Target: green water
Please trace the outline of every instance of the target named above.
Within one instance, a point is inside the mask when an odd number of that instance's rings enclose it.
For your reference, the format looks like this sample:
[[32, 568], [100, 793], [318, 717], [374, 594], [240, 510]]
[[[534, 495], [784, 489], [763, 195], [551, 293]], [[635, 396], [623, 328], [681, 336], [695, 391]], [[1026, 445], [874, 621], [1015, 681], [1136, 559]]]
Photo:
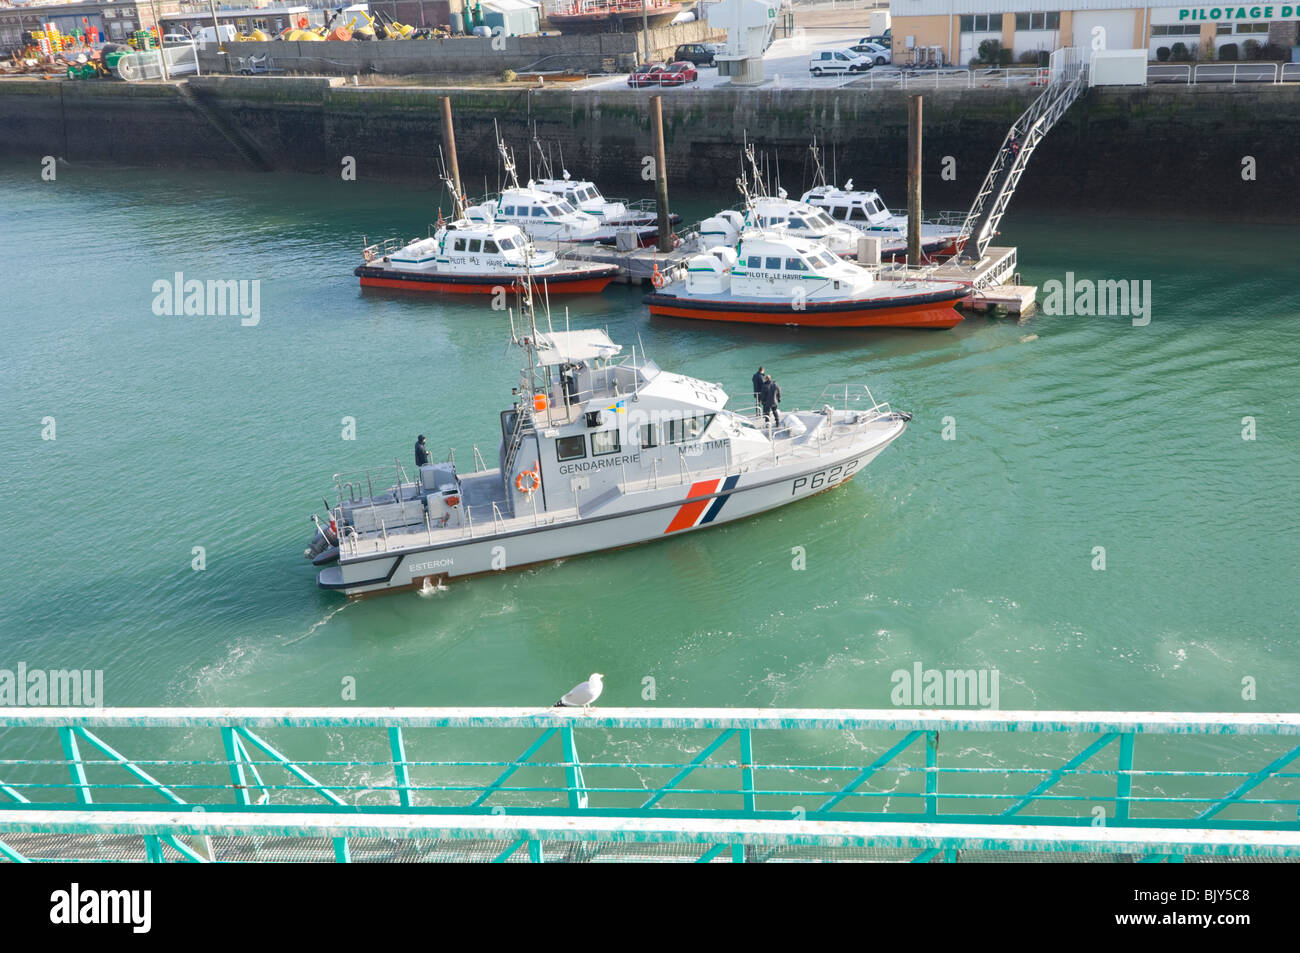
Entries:
[[[1291, 229], [1041, 217], [1011, 211], [1001, 240], [1018, 245], [1025, 282], [1076, 276], [1151, 280], [1154, 306], [1149, 327], [1118, 317], [969, 318], [954, 331], [817, 333], [650, 320], [636, 290], [620, 287], [570, 304], [571, 323], [603, 325], [625, 347], [638, 341], [663, 367], [716, 381], [743, 398], [759, 362], [781, 381], [787, 408], [815, 405], [826, 384], [861, 383], [916, 417], [908, 433], [847, 487], [756, 519], [650, 545], [455, 584], [427, 598], [410, 592], [351, 604], [318, 588], [302, 554], [334, 472], [408, 458], [417, 432], [469, 462], [475, 442], [490, 458], [517, 367], [506, 349], [507, 319], [480, 302], [360, 292], [353, 275], [362, 235], [424, 234], [433, 194], [307, 177], [166, 173], [62, 167], [52, 184], [33, 165], [0, 167], [0, 227], [5, 237], [4, 343], [0, 353], [0, 454], [8, 503], [0, 552], [0, 667], [104, 669], [107, 705], [323, 705], [340, 703], [344, 677], [355, 677], [359, 705], [544, 705], [594, 670], [606, 673], [605, 705], [642, 705], [643, 678], [654, 678], [658, 706], [888, 706], [896, 668], [997, 668], [1002, 709], [1297, 710], [1297, 383], [1300, 326]], [[194, 279], [260, 279], [260, 324], [244, 328], [237, 317], [155, 316], [152, 284], [177, 272]], [[1257, 440], [1241, 439], [1245, 416], [1256, 419]], [[206, 570], [192, 570], [194, 546], [206, 548]], [[792, 547], [804, 547], [807, 569], [792, 569]], [[1244, 678], [1257, 680], [1257, 700], [1242, 699]], [[356, 440], [340, 439], [347, 416], [356, 418]], [[42, 440], [44, 417], [55, 418], [56, 440]], [[1096, 546], [1106, 547], [1106, 570], [1093, 569]], [[957, 439], [943, 440], [944, 417], [954, 421]]]

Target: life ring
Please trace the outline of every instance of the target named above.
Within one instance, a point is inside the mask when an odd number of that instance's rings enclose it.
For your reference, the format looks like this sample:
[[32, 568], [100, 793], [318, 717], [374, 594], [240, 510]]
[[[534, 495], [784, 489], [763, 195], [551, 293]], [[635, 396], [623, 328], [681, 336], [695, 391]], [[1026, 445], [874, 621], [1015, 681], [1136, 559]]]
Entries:
[[656, 263], [651, 278], [651, 282], [656, 289], [662, 289], [667, 283], [667, 279], [665, 275], [659, 271], [657, 263]]
[[[515, 482], [516, 487], [521, 493], [530, 494], [540, 487], [540, 475], [536, 467], [532, 468], [534, 469], [521, 471], [517, 476]], [[528, 479], [526, 484], [525, 480], [526, 476]]]
[[364, 257], [367, 263], [373, 262], [374, 258], [374, 252], [372, 248], [368, 247], [364, 251]]

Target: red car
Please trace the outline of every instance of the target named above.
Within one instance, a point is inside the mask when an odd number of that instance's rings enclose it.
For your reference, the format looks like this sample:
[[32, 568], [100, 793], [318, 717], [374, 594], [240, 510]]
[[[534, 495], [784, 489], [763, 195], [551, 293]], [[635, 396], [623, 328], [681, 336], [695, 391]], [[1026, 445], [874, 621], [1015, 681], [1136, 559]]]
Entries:
[[657, 63], [639, 65], [629, 76], [626, 83], [631, 87], [636, 88], [659, 85], [659, 77], [662, 72], [668, 69], [667, 65], [661, 62]]
[[680, 86], [697, 80], [698, 76], [695, 65], [688, 61], [677, 61], [660, 70], [658, 77], [659, 86]]

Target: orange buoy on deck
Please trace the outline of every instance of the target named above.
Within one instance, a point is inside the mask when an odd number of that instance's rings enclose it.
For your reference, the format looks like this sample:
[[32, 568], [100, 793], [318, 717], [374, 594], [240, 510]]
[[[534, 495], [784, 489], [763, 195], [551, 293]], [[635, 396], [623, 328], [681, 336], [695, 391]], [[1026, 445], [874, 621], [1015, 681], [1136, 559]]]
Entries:
[[352, 37], [351, 31], [345, 27], [337, 27], [331, 31], [326, 37], [327, 40], [340, 41], [351, 41]]
[[538, 412], [546, 410], [547, 406], [547, 398], [545, 394], [539, 393], [534, 395], [534, 410]]

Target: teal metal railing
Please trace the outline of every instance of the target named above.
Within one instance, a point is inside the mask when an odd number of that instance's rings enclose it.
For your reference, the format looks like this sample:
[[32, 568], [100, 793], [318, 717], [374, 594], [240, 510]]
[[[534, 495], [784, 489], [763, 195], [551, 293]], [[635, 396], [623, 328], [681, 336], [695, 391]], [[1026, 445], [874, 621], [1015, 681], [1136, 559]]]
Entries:
[[[1300, 850], [1300, 715], [870, 710], [675, 709], [402, 709], [330, 708], [326, 709], [0, 709], [0, 853], [18, 852], [4, 831], [107, 833], [111, 824], [173, 824], [162, 817], [222, 817], [224, 836], [289, 817], [384, 827], [395, 817], [415, 818], [427, 833], [486, 817], [490, 840], [516, 824], [554, 826], [558, 819], [584, 818], [594, 843], [636, 820], [686, 825], [659, 835], [674, 843], [695, 843], [696, 822], [740, 832], [744, 823], [849, 825], [869, 841], [897, 824], [928, 831], [916, 859], [951, 859], [957, 828], [984, 830], [979, 842], [1010, 844], [1008, 829], [1042, 828], [1037, 837], [1107, 853], [1097, 831], [1127, 830], [1129, 838], [1186, 843], [1198, 831], [1246, 831], [1244, 853]], [[531, 842], [529, 857], [542, 852], [539, 838], [520, 836], [513, 843]], [[1152, 848], [1156, 859], [1182, 855]]]

